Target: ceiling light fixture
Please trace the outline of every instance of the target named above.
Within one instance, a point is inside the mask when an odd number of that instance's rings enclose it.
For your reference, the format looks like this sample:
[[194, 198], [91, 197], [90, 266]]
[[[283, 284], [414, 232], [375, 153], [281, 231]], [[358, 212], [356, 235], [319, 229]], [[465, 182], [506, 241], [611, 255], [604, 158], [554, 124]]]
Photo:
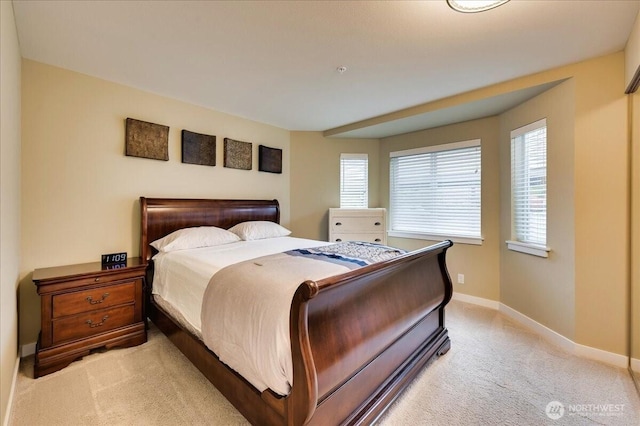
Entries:
[[509, 1], [510, 0], [447, 0], [447, 4], [453, 9], [460, 12], [467, 13], [471, 13], [480, 12], [492, 9], [501, 5]]

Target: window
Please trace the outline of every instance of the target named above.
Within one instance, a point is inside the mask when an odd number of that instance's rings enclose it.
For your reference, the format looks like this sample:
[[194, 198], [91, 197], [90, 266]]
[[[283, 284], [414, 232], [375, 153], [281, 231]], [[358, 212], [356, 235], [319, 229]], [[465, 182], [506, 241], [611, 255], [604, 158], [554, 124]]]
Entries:
[[462, 243], [481, 244], [481, 140], [468, 141], [390, 153], [390, 236], [436, 240], [446, 238]]
[[544, 257], [548, 256], [546, 232], [547, 226], [547, 133], [546, 118], [511, 132], [511, 193], [512, 215], [512, 241], [506, 241], [509, 249]]
[[340, 208], [368, 208], [368, 154], [346, 154], [342, 153], [340, 157]]

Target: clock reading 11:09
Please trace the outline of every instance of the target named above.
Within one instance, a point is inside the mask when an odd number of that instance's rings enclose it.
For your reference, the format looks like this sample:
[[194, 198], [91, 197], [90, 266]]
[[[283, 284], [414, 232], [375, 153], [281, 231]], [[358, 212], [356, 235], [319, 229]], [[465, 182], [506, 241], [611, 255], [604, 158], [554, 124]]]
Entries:
[[127, 253], [125, 252], [120, 253], [103, 254], [102, 257], [102, 262], [101, 262], [103, 265], [121, 263], [125, 263], [127, 260]]

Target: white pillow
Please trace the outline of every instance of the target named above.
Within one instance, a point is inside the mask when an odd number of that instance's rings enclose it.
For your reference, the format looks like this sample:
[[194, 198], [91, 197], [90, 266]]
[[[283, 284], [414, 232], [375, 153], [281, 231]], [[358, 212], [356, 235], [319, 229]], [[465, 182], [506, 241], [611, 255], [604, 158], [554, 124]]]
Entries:
[[228, 230], [239, 236], [241, 239], [246, 241], [278, 237], [286, 236], [292, 233], [291, 231], [274, 222], [268, 221], [251, 221], [238, 224]]
[[203, 227], [182, 228], [166, 236], [151, 243], [151, 246], [161, 252], [169, 252], [171, 251], [214, 246], [240, 241], [240, 238], [235, 234], [224, 229], [211, 226], [201, 226]]

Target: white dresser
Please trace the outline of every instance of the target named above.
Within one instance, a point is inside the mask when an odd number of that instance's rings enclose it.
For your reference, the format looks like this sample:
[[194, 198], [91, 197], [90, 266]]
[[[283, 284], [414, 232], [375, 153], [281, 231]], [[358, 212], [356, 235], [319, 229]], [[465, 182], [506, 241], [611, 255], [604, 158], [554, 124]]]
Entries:
[[354, 241], [362, 241], [386, 244], [386, 209], [382, 208], [356, 209], [351, 209], [329, 208], [329, 242]]

